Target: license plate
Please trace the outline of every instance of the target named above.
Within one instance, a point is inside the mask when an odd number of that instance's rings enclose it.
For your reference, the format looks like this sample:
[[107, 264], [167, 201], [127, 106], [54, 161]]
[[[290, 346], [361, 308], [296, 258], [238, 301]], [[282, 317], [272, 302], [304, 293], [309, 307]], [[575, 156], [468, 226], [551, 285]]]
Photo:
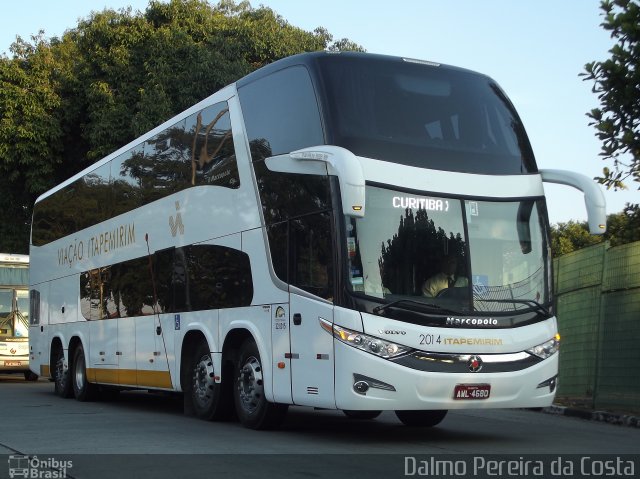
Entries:
[[4, 361], [4, 365], [8, 367], [12, 366], [13, 367], [18, 366], [22, 366], [22, 362], [20, 361]]
[[481, 400], [489, 398], [490, 394], [491, 384], [460, 384], [455, 386], [453, 400]]

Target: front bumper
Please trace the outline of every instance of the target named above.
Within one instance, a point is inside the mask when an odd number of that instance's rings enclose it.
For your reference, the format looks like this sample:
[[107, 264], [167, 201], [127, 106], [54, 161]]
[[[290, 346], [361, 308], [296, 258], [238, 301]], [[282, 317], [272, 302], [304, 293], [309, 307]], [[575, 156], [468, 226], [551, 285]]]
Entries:
[[28, 355], [0, 355], [0, 372], [16, 372], [29, 371], [29, 359]]
[[[339, 409], [356, 410], [421, 410], [543, 407], [551, 405], [556, 391], [558, 368], [558, 354], [524, 368], [512, 371], [496, 372], [455, 372], [449, 373], [417, 370], [362, 352], [339, 341], [335, 341], [336, 365], [343, 365], [336, 368], [336, 404]], [[485, 399], [454, 399], [454, 391], [458, 385], [490, 385], [490, 396]], [[358, 388], [353, 385], [364, 377], [378, 381], [382, 387], [370, 387], [363, 393], [361, 383]]]

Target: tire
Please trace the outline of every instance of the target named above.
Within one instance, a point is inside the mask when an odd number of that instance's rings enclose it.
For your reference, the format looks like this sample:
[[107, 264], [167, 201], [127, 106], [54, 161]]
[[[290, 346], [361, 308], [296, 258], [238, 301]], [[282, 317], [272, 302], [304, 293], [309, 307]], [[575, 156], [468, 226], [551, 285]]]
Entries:
[[88, 382], [86, 372], [86, 360], [84, 350], [82, 344], [80, 344], [75, 348], [71, 378], [72, 380], [73, 393], [76, 399], [77, 400], [82, 402], [94, 400], [97, 394], [97, 385]]
[[250, 429], [263, 430], [277, 428], [283, 422], [289, 405], [271, 403], [265, 398], [261, 361], [257, 346], [252, 338], [245, 340], [240, 349], [238, 361], [235, 367], [234, 380], [234, 400], [237, 416], [242, 425]]
[[57, 351], [54, 357], [54, 364], [53, 373], [55, 394], [62, 398], [69, 398], [73, 397], [73, 390], [71, 382], [71, 372], [68, 367], [65, 371], [64, 364], [64, 352], [60, 347]]
[[24, 377], [26, 381], [31, 381], [29, 382], [37, 381], [39, 377], [39, 376], [31, 371], [25, 371], [24, 373]]
[[232, 419], [233, 414], [233, 401], [230, 388], [225, 386], [231, 381], [230, 377], [221, 383], [215, 383], [213, 363], [207, 343], [202, 340], [196, 348], [189, 363], [189, 380], [186, 386], [185, 395], [185, 400], [190, 402], [184, 407], [200, 419], [220, 421]]
[[448, 411], [446, 410], [399, 410], [394, 412], [398, 418], [404, 425], [414, 427], [432, 427], [438, 425], [445, 417]]
[[383, 411], [370, 410], [372, 411], [366, 410], [343, 410], [343, 413], [348, 417], [352, 419], [363, 420], [369, 420], [377, 418]]

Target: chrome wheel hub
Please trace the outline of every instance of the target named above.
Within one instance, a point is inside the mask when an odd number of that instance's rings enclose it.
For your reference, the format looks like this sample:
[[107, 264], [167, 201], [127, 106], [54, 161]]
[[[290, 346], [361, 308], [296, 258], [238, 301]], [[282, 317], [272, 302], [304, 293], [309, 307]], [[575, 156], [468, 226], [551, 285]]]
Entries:
[[240, 402], [243, 409], [249, 413], [253, 413], [259, 407], [260, 403], [263, 400], [264, 392], [262, 370], [260, 363], [257, 358], [252, 356], [246, 360], [245, 364], [239, 369], [238, 386]]
[[193, 372], [193, 396], [200, 406], [207, 406], [213, 399], [213, 390], [215, 385], [213, 364], [210, 355], [204, 355], [197, 363]]
[[78, 390], [83, 390], [85, 385], [85, 365], [84, 356], [80, 356], [76, 365], [75, 366], [74, 377], [75, 375], [75, 383]]

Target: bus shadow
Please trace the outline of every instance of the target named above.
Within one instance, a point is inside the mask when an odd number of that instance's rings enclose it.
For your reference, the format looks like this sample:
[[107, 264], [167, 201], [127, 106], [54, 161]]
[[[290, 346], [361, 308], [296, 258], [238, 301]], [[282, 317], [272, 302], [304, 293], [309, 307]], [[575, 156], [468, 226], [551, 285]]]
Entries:
[[451, 429], [449, 419], [455, 417], [455, 413], [451, 413], [436, 427], [414, 427], [406, 426], [400, 422], [392, 411], [383, 412], [377, 419], [363, 420], [353, 419], [346, 416], [340, 411], [316, 411], [304, 408], [290, 408], [288, 415], [280, 430], [289, 434], [305, 436], [312, 434], [317, 437], [335, 443], [343, 443], [352, 446], [374, 446], [379, 443], [387, 445], [391, 442], [398, 447], [405, 444], [413, 447], [434, 442], [441, 444], [447, 444], [447, 450], [455, 443], [472, 443], [481, 441], [485, 445], [492, 442], [500, 443], [505, 439], [501, 435], [492, 433], [488, 431], [481, 432], [455, 429]]
[[40, 378], [36, 381], [30, 381], [26, 380], [22, 372], [18, 372], [16, 373], [0, 373], [0, 384], [17, 383], [31, 384], [35, 384], [47, 380]]
[[[406, 446], [414, 450], [422, 444], [429, 448], [433, 448], [435, 443], [447, 450], [455, 449], [455, 445], [481, 443], [485, 446], [504, 444], [505, 436], [495, 431], [484, 430], [480, 432], [461, 428], [455, 412], [450, 412], [439, 426], [428, 428], [404, 426], [391, 411], [383, 412], [377, 419], [361, 420], [350, 418], [337, 410], [315, 410], [311, 408], [291, 406], [280, 428], [274, 431], [262, 432], [247, 431], [246, 433], [277, 437], [288, 436], [289, 440], [295, 443], [298, 437], [304, 442], [308, 442], [310, 436], [334, 446], [343, 446], [345, 452], [357, 452], [361, 449], [394, 443], [394, 450]], [[158, 413], [173, 417], [183, 416], [183, 399], [182, 394], [150, 392], [139, 391], [123, 391], [113, 396], [99, 398], [92, 404], [99, 403], [102, 407], [140, 414]], [[207, 423], [196, 418], [184, 416], [184, 420], [189, 422], [194, 421], [212, 429], [212, 433], [229, 432], [243, 428], [237, 420]], [[40, 392], [50, 397], [54, 395], [52, 386], [51, 390]], [[75, 401], [72, 399], [64, 400], [57, 397], [60, 401]]]

